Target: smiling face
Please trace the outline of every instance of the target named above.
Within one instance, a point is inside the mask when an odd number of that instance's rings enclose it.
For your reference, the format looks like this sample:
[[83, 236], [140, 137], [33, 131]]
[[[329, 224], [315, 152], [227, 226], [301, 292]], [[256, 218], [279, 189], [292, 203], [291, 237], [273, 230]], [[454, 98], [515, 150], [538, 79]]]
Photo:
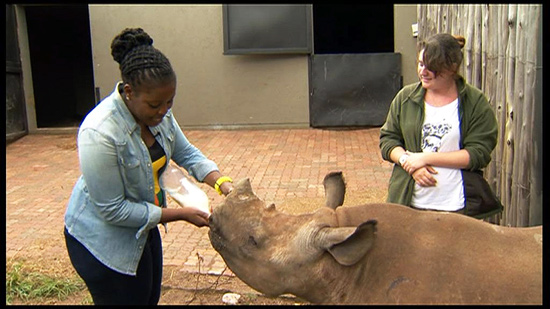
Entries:
[[176, 81], [174, 80], [162, 83], [149, 85], [141, 85], [138, 89], [134, 88], [128, 84], [124, 84], [125, 97], [125, 101], [130, 111], [138, 124], [152, 127], [161, 123], [168, 110], [172, 107], [174, 98], [176, 93]]
[[418, 55], [417, 64], [417, 73], [420, 80], [423, 88], [430, 90], [438, 90], [447, 88], [454, 83], [454, 78], [455, 72], [448, 69], [441, 69], [441, 71], [437, 72], [432, 71], [428, 69], [427, 65], [424, 60], [424, 50], [421, 50]]

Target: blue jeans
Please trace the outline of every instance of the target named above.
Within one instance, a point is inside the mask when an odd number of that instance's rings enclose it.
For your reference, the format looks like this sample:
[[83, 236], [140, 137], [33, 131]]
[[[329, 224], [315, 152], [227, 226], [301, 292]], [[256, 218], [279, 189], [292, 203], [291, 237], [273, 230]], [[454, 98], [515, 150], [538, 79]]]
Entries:
[[71, 262], [79, 275], [85, 282], [95, 305], [157, 305], [160, 298], [162, 277], [162, 245], [159, 230], [156, 228], [150, 230], [143, 254], [140, 260], [136, 276], [125, 275], [115, 271], [107, 267], [99, 261], [77, 240], [70, 235], [65, 227], [64, 232], [67, 248]]

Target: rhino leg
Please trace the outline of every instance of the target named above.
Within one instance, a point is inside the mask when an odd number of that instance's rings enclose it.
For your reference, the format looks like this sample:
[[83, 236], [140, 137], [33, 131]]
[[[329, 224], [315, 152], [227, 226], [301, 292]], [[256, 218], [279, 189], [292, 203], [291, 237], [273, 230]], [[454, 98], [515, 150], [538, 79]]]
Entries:
[[335, 209], [340, 206], [343, 205], [346, 188], [346, 186], [341, 170], [336, 172], [331, 172], [326, 175], [323, 181], [324, 188], [325, 190], [326, 206], [330, 208]]

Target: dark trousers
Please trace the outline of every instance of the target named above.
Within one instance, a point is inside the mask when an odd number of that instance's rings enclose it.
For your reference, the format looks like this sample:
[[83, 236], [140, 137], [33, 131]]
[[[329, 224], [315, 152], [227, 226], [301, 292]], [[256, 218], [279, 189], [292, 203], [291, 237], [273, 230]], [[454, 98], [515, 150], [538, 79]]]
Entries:
[[98, 260], [77, 240], [69, 234], [65, 227], [64, 232], [67, 248], [71, 262], [79, 275], [85, 282], [95, 305], [157, 305], [160, 298], [162, 275], [162, 247], [160, 234], [157, 228], [150, 230], [143, 254], [140, 260], [136, 276], [122, 274], [107, 267]]

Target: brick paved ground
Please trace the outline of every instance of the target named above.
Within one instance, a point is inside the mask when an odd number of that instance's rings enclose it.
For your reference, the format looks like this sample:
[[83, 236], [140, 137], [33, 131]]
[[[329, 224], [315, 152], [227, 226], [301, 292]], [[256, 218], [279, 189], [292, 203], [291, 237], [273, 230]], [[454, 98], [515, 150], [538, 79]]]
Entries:
[[[223, 173], [237, 179], [249, 177], [257, 195], [268, 203], [279, 205], [290, 205], [290, 201], [301, 201], [302, 209], [289, 209], [289, 212], [307, 212], [311, 211], [303, 200], [322, 201], [324, 197], [322, 179], [328, 171], [343, 170], [348, 186], [347, 195], [365, 196], [365, 192], [372, 190], [385, 193], [392, 165], [382, 160], [378, 146], [378, 128], [352, 130], [286, 129], [276, 130], [186, 131], [186, 136], [206, 155], [217, 163]], [[62, 233], [65, 207], [74, 183], [80, 174], [76, 145], [75, 134], [63, 135], [28, 135], [6, 147], [6, 256], [7, 260], [20, 258], [31, 259], [48, 267], [70, 267]], [[182, 271], [232, 275], [219, 255], [212, 249], [207, 234], [208, 228], [199, 228], [184, 222], [168, 224], [168, 234], [161, 228], [165, 265], [174, 265]], [[214, 206], [223, 200], [213, 189], [201, 184]], [[168, 207], [178, 207], [172, 201]], [[375, 199], [380, 200], [382, 196], [376, 194]]]

